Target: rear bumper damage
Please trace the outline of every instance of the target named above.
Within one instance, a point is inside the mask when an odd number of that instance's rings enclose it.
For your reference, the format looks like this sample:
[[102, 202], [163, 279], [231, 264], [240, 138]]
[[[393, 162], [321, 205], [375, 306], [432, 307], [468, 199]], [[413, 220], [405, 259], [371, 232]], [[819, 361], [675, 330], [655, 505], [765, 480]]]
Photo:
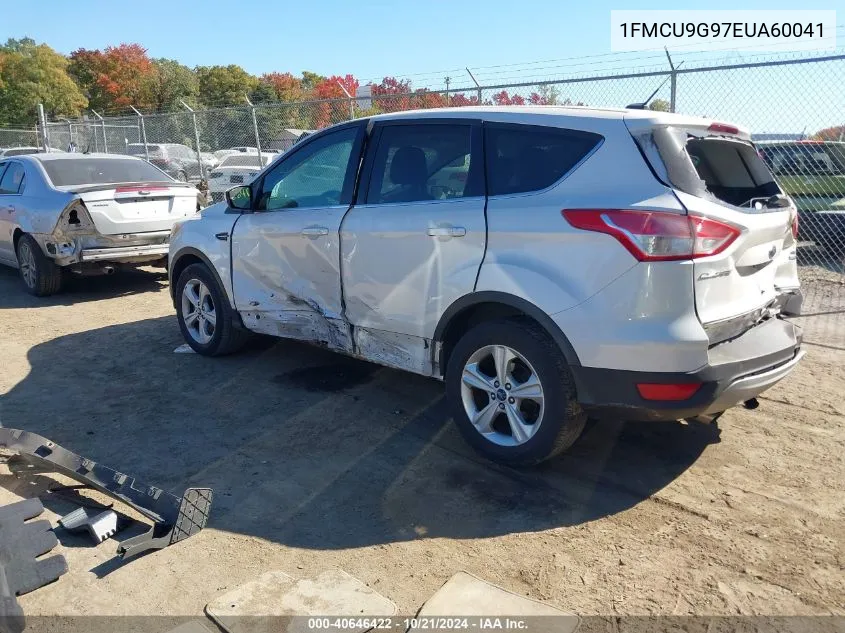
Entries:
[[[801, 328], [779, 318], [771, 318], [732, 340], [714, 346], [708, 351], [709, 361], [705, 367], [693, 372], [643, 372], [584, 367], [572, 367], [579, 401], [594, 417], [663, 421], [676, 420], [715, 414], [756, 397], [787, 376], [803, 357]], [[641, 391], [642, 385], [698, 386], [691, 396], [675, 400], [654, 400], [644, 398]]]
[[51, 234], [37, 234], [33, 236], [39, 243], [44, 253], [55, 261], [56, 265], [67, 267], [86, 262], [101, 262], [135, 264], [160, 260], [168, 255], [170, 231], [159, 231], [144, 233], [113, 235], [102, 235], [95, 231], [83, 234], [75, 233], [70, 235], [57, 231]]
[[25, 461], [32, 463], [48, 472], [56, 472], [71, 478], [129, 506], [153, 522], [148, 532], [121, 542], [117, 551], [119, 557], [127, 559], [150, 550], [161, 549], [196, 534], [206, 526], [212, 501], [212, 490], [207, 488], [188, 488], [180, 498], [157, 487], [145, 484], [130, 476], [76, 454], [39, 435], [26, 431], [0, 427], [0, 446], [17, 454]]

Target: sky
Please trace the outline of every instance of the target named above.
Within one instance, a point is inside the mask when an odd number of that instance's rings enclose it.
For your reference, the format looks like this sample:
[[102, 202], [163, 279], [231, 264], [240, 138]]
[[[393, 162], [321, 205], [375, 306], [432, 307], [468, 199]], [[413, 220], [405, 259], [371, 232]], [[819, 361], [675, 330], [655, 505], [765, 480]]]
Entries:
[[[147, 0], [131, 4], [103, 0], [45, 1], [39, 2], [5, 2], [0, 20], [0, 41], [27, 36], [67, 54], [79, 48], [98, 49], [122, 43], [141, 43], [152, 57], [173, 58], [188, 66], [238, 64], [251, 73], [312, 71], [326, 76], [352, 74], [363, 84], [389, 76], [409, 78], [414, 88], [444, 89], [444, 77], [450, 76], [453, 88], [473, 85], [464, 67], [469, 67], [484, 86], [610, 72], [667, 68], [663, 51], [610, 55], [610, 11], [633, 8], [630, 2], [545, 0], [358, 1], [208, 0]], [[845, 99], [845, 60], [832, 64], [682, 76], [678, 88], [679, 111], [737, 121], [758, 131], [798, 132], [842, 124]], [[637, 80], [563, 85], [561, 97], [594, 105], [622, 106], [645, 99], [662, 82], [662, 77]], [[689, 0], [643, 2], [646, 9], [838, 9], [838, 52], [845, 52], [845, 7], [840, 0], [815, 0], [810, 8], [794, 0], [747, 1], [739, 7], [735, 1], [710, 0], [705, 8]], [[755, 51], [721, 54], [730, 61], [746, 61]], [[669, 100], [669, 84], [662, 86], [656, 96]], [[674, 61], [696, 54], [678, 50]], [[687, 59], [687, 68], [701, 59]]]
[[[94, 49], [125, 42], [139, 42], [148, 49], [149, 56], [173, 58], [188, 66], [238, 63], [250, 73], [311, 71], [326, 75], [351, 73], [363, 80], [385, 77], [417, 75], [425, 84], [440, 83], [447, 73], [466, 81], [465, 67], [473, 68], [610, 52], [610, 10], [632, 7], [628, 2], [597, 0], [576, 3], [563, 0], [422, 0], [368, 1], [314, 0], [310, 1], [258, 0], [145, 0], [136, 4], [101, 0], [44, 0], [40, 2], [5, 2], [0, 23], [0, 38], [29, 36], [66, 54], [78, 48]], [[801, 9], [797, 0], [745, 1], [743, 9]], [[705, 8], [696, 2], [645, 2], [639, 7], [651, 9]], [[842, 0], [815, 0], [812, 9], [843, 9]], [[710, 0], [706, 9], [738, 9], [736, 1]], [[845, 21], [843, 10], [838, 22]]]

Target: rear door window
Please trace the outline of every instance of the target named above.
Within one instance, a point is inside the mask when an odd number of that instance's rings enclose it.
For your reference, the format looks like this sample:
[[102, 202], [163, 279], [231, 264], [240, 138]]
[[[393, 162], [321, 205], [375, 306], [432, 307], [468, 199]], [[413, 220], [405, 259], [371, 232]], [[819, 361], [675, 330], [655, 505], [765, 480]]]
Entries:
[[23, 165], [17, 162], [10, 162], [5, 172], [0, 180], [0, 194], [17, 194], [21, 192], [24, 179], [24, 169]]
[[522, 193], [542, 190], [552, 185], [569, 172], [593, 150], [603, 140], [600, 135], [581, 131], [540, 126], [497, 124], [485, 124], [485, 147], [488, 195], [501, 195]]
[[373, 170], [367, 197], [366, 204], [386, 204], [462, 198], [483, 195], [480, 164], [473, 163], [472, 140], [472, 128], [469, 124], [433, 123], [409, 123], [384, 126], [380, 134], [373, 164]]

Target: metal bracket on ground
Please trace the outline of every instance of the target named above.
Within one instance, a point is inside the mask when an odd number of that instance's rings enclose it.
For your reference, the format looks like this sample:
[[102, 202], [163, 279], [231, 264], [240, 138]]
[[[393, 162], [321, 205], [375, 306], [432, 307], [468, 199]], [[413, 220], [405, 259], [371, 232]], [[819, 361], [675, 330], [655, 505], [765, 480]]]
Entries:
[[188, 488], [180, 498], [155, 486], [147, 485], [130, 476], [80, 456], [41, 436], [27, 431], [0, 427], [0, 446], [16, 453], [23, 459], [47, 471], [56, 472], [71, 478], [131, 507], [152, 521], [153, 525], [147, 533], [127, 540], [119, 545], [117, 552], [120, 557], [126, 559], [153, 549], [160, 549], [180, 541], [198, 532], [206, 526], [212, 501], [212, 490], [208, 488]]

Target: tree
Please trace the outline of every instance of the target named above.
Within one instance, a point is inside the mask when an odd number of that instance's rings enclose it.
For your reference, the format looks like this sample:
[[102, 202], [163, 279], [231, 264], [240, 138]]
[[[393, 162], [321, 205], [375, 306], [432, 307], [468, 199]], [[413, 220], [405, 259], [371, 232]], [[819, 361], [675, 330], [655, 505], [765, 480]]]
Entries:
[[277, 95], [272, 85], [260, 80], [255, 89], [248, 95], [250, 100], [254, 104], [262, 104], [278, 102], [279, 100]]
[[671, 108], [671, 104], [667, 101], [663, 99], [653, 99], [648, 105], [647, 108], [653, 111], [670, 112]]
[[107, 47], [104, 51], [80, 49], [71, 53], [69, 71], [86, 96], [92, 109], [105, 111], [126, 108], [131, 105], [140, 108], [151, 108], [153, 104], [153, 90], [156, 70], [145, 49], [138, 44], [121, 44], [115, 47]]
[[179, 101], [183, 100], [190, 105], [196, 104], [199, 91], [199, 85], [196, 74], [189, 68], [172, 59], [161, 58], [153, 60], [154, 71], [151, 81], [150, 91], [151, 95], [151, 106], [157, 112], [164, 112], [178, 110], [181, 106]]
[[525, 99], [519, 95], [510, 96], [506, 90], [502, 90], [502, 91], [493, 95], [492, 99], [494, 104], [499, 105], [525, 105]]
[[301, 101], [305, 99], [305, 89], [303, 86], [303, 81], [295, 77], [290, 73], [275, 73], [264, 74], [260, 79], [261, 83], [271, 86], [278, 101], [289, 102]]
[[[313, 87], [313, 96], [317, 99], [342, 99], [346, 97], [344, 90], [353, 96], [357, 93], [359, 82], [352, 75], [348, 74], [344, 76], [332, 76], [322, 80]], [[349, 118], [349, 107], [347, 103], [324, 101], [315, 105], [312, 126], [318, 129], [340, 121]]]
[[826, 141], [845, 141], [845, 125], [831, 127], [820, 130], [811, 136], [811, 140]]
[[555, 105], [558, 103], [559, 91], [556, 86], [544, 85], [539, 85], [536, 92], [534, 92], [529, 95], [528, 102], [533, 105]]
[[303, 71], [301, 83], [303, 90], [308, 91], [312, 91], [315, 87], [318, 84], [326, 79], [326, 77], [309, 71]]
[[404, 111], [410, 109], [410, 101], [408, 95], [411, 91], [411, 84], [409, 80], [400, 80], [393, 77], [384, 77], [380, 83], [372, 85], [372, 89], [373, 105], [377, 107], [381, 112], [389, 112]]
[[460, 107], [480, 105], [479, 99], [477, 96], [467, 97], [463, 94], [455, 94], [449, 96], [449, 105], [455, 107]]
[[208, 106], [218, 106], [241, 105], [245, 104], [245, 96], [254, 91], [258, 85], [258, 79], [248, 73], [238, 65], [230, 65], [226, 66], [197, 67], [196, 72], [199, 84], [199, 98], [202, 103]]
[[37, 105], [42, 103], [49, 117], [64, 116], [78, 116], [87, 105], [87, 100], [68, 74], [68, 60], [45, 44], [37, 45], [33, 40], [26, 38], [21, 40], [8, 40], [5, 46], [0, 46], [0, 125], [20, 125], [31, 126], [36, 119]]

